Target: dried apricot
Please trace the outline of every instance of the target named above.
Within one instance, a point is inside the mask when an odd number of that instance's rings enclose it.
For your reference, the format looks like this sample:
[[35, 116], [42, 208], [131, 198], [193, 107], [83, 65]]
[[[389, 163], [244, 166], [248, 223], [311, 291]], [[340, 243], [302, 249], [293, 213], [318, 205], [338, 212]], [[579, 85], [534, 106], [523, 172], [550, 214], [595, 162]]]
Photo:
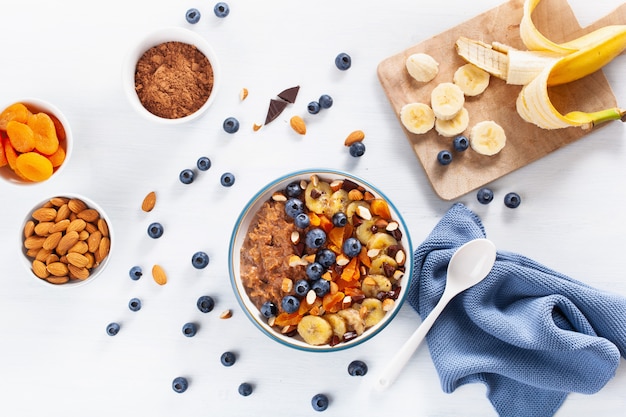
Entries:
[[27, 179], [35, 182], [47, 180], [53, 174], [53, 166], [49, 159], [42, 155], [36, 152], [27, 152], [19, 155], [16, 159], [16, 171]]
[[57, 136], [57, 137], [60, 142], [65, 140], [66, 138], [66, 133], [65, 129], [63, 125], [58, 118], [51, 114], [48, 114], [50, 117], [54, 125]]
[[3, 139], [3, 146], [6, 159], [8, 164], [11, 169], [15, 170], [15, 166], [17, 157], [17, 154], [10, 141], [7, 137], [6, 139]]
[[4, 143], [3, 145], [4, 138], [0, 136], [0, 167], [2, 167], [8, 164], [4, 147]]
[[27, 124], [13, 120], [12, 120], [7, 123], [6, 130], [12, 146], [18, 152], [23, 153], [32, 151], [35, 147], [35, 135], [32, 129]]
[[48, 114], [41, 112], [32, 115], [28, 120], [28, 124], [34, 133], [35, 139], [35, 149], [41, 153], [47, 155], [51, 155], [56, 152], [59, 146], [59, 140], [56, 133], [54, 123]]
[[377, 198], [370, 201], [370, 210], [372, 214], [377, 215], [381, 217], [386, 220], [391, 220], [391, 215], [389, 207], [387, 203], [384, 199]]
[[65, 149], [61, 146], [59, 146], [57, 150], [57, 151], [52, 154], [47, 156], [50, 161], [51, 162], [53, 167], [56, 168], [60, 166], [64, 162], [66, 155]]
[[4, 109], [0, 115], [0, 129], [6, 130], [8, 122], [13, 120], [22, 123], [27, 123], [29, 117], [31, 113], [26, 106], [22, 103], [15, 103]]

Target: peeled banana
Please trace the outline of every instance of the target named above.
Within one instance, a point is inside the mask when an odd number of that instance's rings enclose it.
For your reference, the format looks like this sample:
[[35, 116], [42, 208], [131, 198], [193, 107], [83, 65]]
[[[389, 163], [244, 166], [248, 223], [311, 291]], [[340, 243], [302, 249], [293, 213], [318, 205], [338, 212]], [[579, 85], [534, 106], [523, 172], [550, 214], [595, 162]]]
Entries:
[[626, 25], [612, 25], [603, 27], [572, 40], [559, 44], [547, 39], [536, 27], [532, 19], [532, 13], [541, 0], [525, 0], [520, 27], [520, 37], [528, 50], [522, 51], [496, 42], [489, 44], [460, 37], [456, 43], [457, 53], [467, 61], [504, 80], [510, 84], [524, 85], [516, 102], [517, 111], [524, 120], [545, 129], [555, 129], [575, 126], [590, 128], [605, 121], [626, 119], [626, 110], [619, 108], [611, 108], [589, 113], [578, 111], [562, 114], [552, 104], [548, 92], [549, 87], [565, 84], [582, 78], [602, 68], [626, 49]]
[[427, 132], [433, 128], [435, 123], [435, 115], [430, 106], [424, 103], [408, 103], [401, 108], [400, 115], [400, 119], [405, 128], [411, 133], [422, 134]]
[[490, 78], [490, 74], [486, 71], [472, 64], [468, 63], [468, 64], [463, 65], [456, 70], [453, 76], [453, 83], [460, 87], [464, 94], [471, 97], [480, 95], [481, 93], [485, 91], [489, 84]]
[[435, 129], [439, 135], [446, 137], [452, 137], [456, 136], [460, 134], [466, 130], [469, 124], [469, 112], [464, 106], [459, 113], [452, 119], [448, 120], [436, 119], [435, 124]]
[[465, 102], [465, 97], [463, 92], [459, 86], [450, 82], [444, 82], [437, 85], [431, 92], [431, 107], [437, 119], [446, 120], [452, 119], [463, 109]]
[[424, 53], [415, 53], [408, 57], [405, 64], [408, 72], [414, 79], [420, 82], [429, 82], [437, 76], [439, 67], [438, 62], [431, 56]]
[[504, 130], [500, 125], [493, 121], [481, 121], [472, 127], [469, 137], [470, 147], [479, 154], [490, 156], [495, 155], [503, 149], [506, 143], [506, 135]]

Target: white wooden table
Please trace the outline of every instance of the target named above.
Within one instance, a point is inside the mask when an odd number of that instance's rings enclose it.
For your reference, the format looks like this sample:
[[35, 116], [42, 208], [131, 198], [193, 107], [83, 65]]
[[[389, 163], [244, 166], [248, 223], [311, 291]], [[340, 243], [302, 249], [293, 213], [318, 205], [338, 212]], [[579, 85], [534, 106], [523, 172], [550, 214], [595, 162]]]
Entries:
[[[309, 354], [279, 346], [254, 328], [237, 305], [229, 283], [227, 259], [229, 237], [238, 212], [259, 188], [278, 176], [302, 168], [320, 167], [347, 170], [379, 186], [403, 213], [416, 247], [452, 204], [435, 196], [376, 78], [376, 65], [383, 59], [497, 5], [497, 0], [429, 2], [405, 1], [318, 1], [314, 2], [230, 0], [231, 14], [223, 20], [213, 16], [213, 2], [116, 0], [89, 4], [74, 0], [26, 0], [0, 5], [0, 100], [6, 104], [24, 97], [37, 97], [55, 103], [70, 120], [75, 139], [74, 153], [61, 177], [27, 188], [0, 182], [2, 257], [0, 261], [0, 414], [19, 416], [181, 415], [260, 416], [318, 415], [310, 406], [310, 398], [319, 391], [332, 395], [327, 415], [386, 415], [395, 410], [418, 416], [495, 416], [482, 385], [464, 386], [452, 394], [444, 394], [425, 345], [415, 355], [391, 391], [373, 395], [370, 383], [396, 349], [419, 325], [419, 318], [408, 304], [380, 336], [354, 348], [334, 354]], [[624, 268], [626, 146], [624, 125], [615, 123], [491, 184], [497, 198], [488, 206], [479, 205], [473, 192], [458, 199], [481, 215], [489, 236], [499, 248], [519, 252], [591, 285], [626, 295]], [[143, 119], [128, 104], [121, 83], [121, 68], [126, 52], [145, 33], [164, 26], [185, 26], [207, 37], [219, 56], [223, 79], [217, 99], [206, 115], [189, 125], [165, 127]], [[18, 260], [21, 221], [32, 206], [43, 198], [68, 192], [81, 194], [98, 202], [110, 216], [115, 240], [107, 271], [95, 281], [77, 289], [49, 288], [33, 279]], [[557, 416], [622, 415], [625, 405], [626, 368], [622, 366], [604, 389], [592, 396], [571, 394]], [[250, 126], [263, 121], [269, 99], [294, 84], [302, 86], [297, 101], [273, 123], [254, 133]], [[570, 1], [583, 26], [620, 5], [619, 0]], [[128, 271], [135, 264], [148, 270], [153, 263], [162, 263], [170, 272], [170, 283], [159, 288], [147, 274], [140, 281], [129, 280]], [[604, 70], [620, 103], [626, 105], [623, 55]], [[188, 187], [177, 181], [180, 170], [194, 166], [199, 156], [210, 156], [213, 166]], [[355, 129], [366, 131], [367, 154], [358, 159], [350, 157], [342, 140]], [[325, 92], [335, 98], [333, 107], [315, 116], [306, 114], [306, 104]], [[345, 368], [353, 358], [368, 362], [370, 373], [362, 379], [349, 376]], [[287, 125], [292, 114], [306, 115], [309, 132], [300, 138]], [[188, 260], [197, 249], [208, 252], [212, 260], [205, 270], [194, 270]], [[146, 215], [139, 209], [143, 196], [152, 189], [160, 195], [156, 210]], [[205, 293], [216, 297], [214, 312], [204, 315], [195, 308], [196, 299]], [[161, 221], [168, 231], [158, 242], [147, 237], [146, 228], [151, 221]], [[334, 57], [343, 50], [352, 56], [353, 67], [342, 73], [334, 67]], [[507, 209], [501, 200], [508, 191], [517, 191], [524, 201], [516, 210]], [[181, 396], [170, 389], [173, 377], [188, 376], [191, 387]], [[231, 136], [222, 130], [223, 119], [237, 116], [243, 128]], [[180, 327], [187, 321], [199, 321], [201, 328], [194, 338], [183, 338]], [[238, 361], [231, 369], [220, 365], [220, 354], [229, 349], [238, 353]], [[185, 11], [196, 6], [203, 16], [194, 27], [185, 22]], [[218, 184], [221, 173], [234, 172], [237, 182], [229, 189]], [[244, 380], [255, 385], [252, 396], [240, 397], [236, 388]], [[105, 335], [105, 325], [113, 320], [123, 324], [116, 338]], [[133, 296], [143, 299], [143, 310], [133, 313], [126, 305]], [[232, 308], [233, 318], [220, 321], [218, 314]], [[243, 86], [251, 93], [242, 103], [238, 95]]]

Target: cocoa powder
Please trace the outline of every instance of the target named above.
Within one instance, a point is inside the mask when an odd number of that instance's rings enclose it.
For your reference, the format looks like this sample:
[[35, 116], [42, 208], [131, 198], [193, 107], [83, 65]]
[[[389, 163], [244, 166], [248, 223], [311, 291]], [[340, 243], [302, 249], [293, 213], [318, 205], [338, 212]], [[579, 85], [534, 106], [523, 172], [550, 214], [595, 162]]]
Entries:
[[140, 58], [137, 63], [135, 75], [135, 89], [142, 105], [151, 113], [163, 118], [174, 119], [185, 117], [197, 111], [208, 99], [213, 88], [214, 78], [213, 69], [207, 57], [193, 45], [181, 42], [171, 41], [159, 44], [147, 50]]

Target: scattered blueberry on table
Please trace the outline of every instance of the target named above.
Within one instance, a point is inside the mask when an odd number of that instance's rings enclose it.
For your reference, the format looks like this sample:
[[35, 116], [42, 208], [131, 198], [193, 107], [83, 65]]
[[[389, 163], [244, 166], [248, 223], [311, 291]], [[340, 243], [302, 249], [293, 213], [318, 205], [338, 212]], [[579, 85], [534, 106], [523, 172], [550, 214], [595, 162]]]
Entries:
[[220, 181], [221, 185], [225, 187], [230, 187], [234, 184], [235, 180], [235, 178], [234, 174], [228, 172], [226, 173], [225, 173], [221, 176]]
[[252, 394], [253, 390], [252, 384], [245, 382], [239, 385], [238, 390], [239, 394], [243, 396], [248, 396]]
[[120, 329], [120, 325], [118, 323], [114, 322], [110, 323], [109, 323], [106, 328], [106, 332], [109, 336], [113, 336], [117, 335]]
[[324, 95], [321, 95], [318, 101], [322, 109], [326, 109], [330, 108], [333, 104], [333, 99], [330, 95], [326, 94], [322, 94]]
[[351, 156], [356, 157], [360, 157], [364, 155], [366, 150], [365, 144], [361, 142], [354, 142], [356, 143], [352, 143], [349, 147], [349, 152]]
[[199, 297], [196, 304], [198, 309], [203, 313], [207, 313], [212, 311], [215, 305], [215, 301], [212, 297], [207, 295], [202, 295], [204, 296]]
[[484, 204], [488, 204], [493, 200], [494, 196], [494, 194], [492, 190], [488, 188], [481, 188], [477, 193], [477, 199], [479, 203]]
[[137, 298], [133, 298], [129, 301], [128, 305], [129, 309], [134, 312], [138, 311], [141, 309], [142, 305], [141, 300]]
[[179, 173], [179, 178], [180, 182], [187, 185], [192, 183], [193, 182], [195, 178], [195, 174], [193, 170], [191, 169], [184, 169]]
[[172, 384], [172, 388], [175, 392], [180, 393], [182, 393], [186, 391], [188, 387], [188, 381], [186, 378], [182, 377], [177, 377], [173, 380]]
[[224, 120], [223, 124], [223, 128], [226, 133], [232, 134], [236, 133], [239, 129], [240, 125], [239, 120], [234, 117], [229, 117]]
[[350, 55], [344, 52], [340, 52], [336, 57], [335, 60], [335, 64], [338, 69], [344, 71], [350, 68], [351, 66], [352, 61]]
[[354, 376], [363, 376], [367, 374], [368, 370], [367, 364], [364, 362], [360, 360], [353, 360], [348, 366], [348, 371], [349, 375]]
[[185, 15], [187, 22], [191, 24], [195, 24], [199, 22], [201, 15], [200, 11], [198, 9], [194, 8], [190, 8], [186, 13]]
[[323, 411], [327, 409], [329, 405], [329, 398], [324, 394], [320, 393], [313, 396], [311, 400], [311, 404], [314, 410], [317, 411]]
[[187, 337], [192, 337], [196, 335], [197, 331], [197, 326], [196, 324], [192, 322], [188, 322], [183, 325], [182, 330], [183, 335]]
[[142, 277], [143, 273], [142, 268], [139, 266], [133, 266], [129, 271], [129, 275], [132, 280], [138, 280]]
[[210, 259], [207, 253], [206, 253], [202, 251], [197, 251], [199, 252], [194, 253], [192, 257], [192, 265], [197, 269], [203, 269], [207, 267], [209, 263]]
[[449, 165], [452, 161], [452, 154], [447, 150], [443, 150], [438, 153], [437, 157], [437, 161], [442, 165]]
[[505, 195], [504, 199], [504, 203], [506, 207], [511, 208], [517, 208], [521, 203], [521, 198], [518, 193], [512, 192], [510, 192]]
[[216, 16], [220, 18], [224, 18], [227, 17], [230, 11], [229, 5], [225, 2], [219, 2], [215, 4], [214, 8], [214, 12]]
[[454, 137], [453, 143], [454, 149], [459, 152], [462, 152], [468, 149], [469, 145], [469, 140], [466, 136], [462, 135], [461, 135]]
[[160, 238], [163, 235], [164, 229], [161, 223], [157, 222], [152, 222], [148, 227], [147, 232], [150, 237], [154, 239]]
[[307, 111], [311, 114], [317, 114], [320, 112], [321, 108], [320, 103], [317, 101], [311, 101], [307, 106]]
[[197, 160], [197, 168], [201, 171], [208, 171], [211, 166], [211, 161], [208, 157], [205, 156], [201, 157]]
[[222, 354], [220, 358], [220, 361], [224, 366], [229, 367], [235, 364], [236, 360], [236, 356], [233, 352], [227, 351]]

